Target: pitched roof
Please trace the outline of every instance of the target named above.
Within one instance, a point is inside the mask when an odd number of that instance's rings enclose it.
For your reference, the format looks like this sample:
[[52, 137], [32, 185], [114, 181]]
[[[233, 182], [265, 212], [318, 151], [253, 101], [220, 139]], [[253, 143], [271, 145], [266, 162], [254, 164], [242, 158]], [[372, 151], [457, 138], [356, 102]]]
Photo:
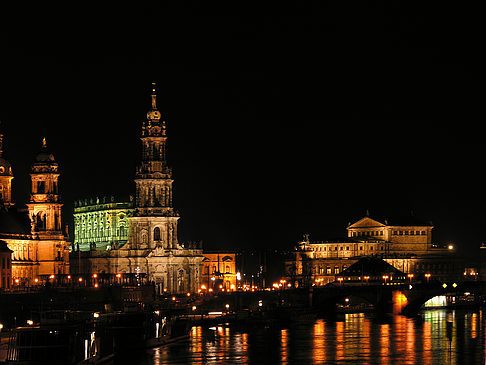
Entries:
[[359, 260], [348, 268], [339, 274], [338, 276], [368, 276], [372, 277], [381, 276], [386, 274], [401, 275], [405, 275], [404, 273], [394, 267], [383, 260], [375, 257], [364, 257]]
[[432, 222], [427, 222], [416, 217], [412, 215], [407, 216], [402, 216], [380, 217], [376, 217], [366, 216], [360, 219], [356, 220], [352, 223], [348, 225], [348, 228], [368, 218], [368, 219], [382, 224], [388, 226], [433, 226]]

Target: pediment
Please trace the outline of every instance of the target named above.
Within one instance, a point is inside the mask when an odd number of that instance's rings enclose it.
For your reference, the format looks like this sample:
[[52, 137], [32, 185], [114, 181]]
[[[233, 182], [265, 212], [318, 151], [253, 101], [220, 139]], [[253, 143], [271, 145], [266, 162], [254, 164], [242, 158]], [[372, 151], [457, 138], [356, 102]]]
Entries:
[[357, 228], [363, 228], [380, 227], [384, 227], [387, 225], [369, 217], [365, 217], [348, 226], [348, 229]]

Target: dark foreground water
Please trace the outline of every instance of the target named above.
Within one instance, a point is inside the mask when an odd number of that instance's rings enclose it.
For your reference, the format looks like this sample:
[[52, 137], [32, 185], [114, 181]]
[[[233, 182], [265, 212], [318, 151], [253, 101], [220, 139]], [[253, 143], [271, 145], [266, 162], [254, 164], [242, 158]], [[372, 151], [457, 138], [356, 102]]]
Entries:
[[193, 327], [189, 340], [175, 344], [149, 350], [131, 357], [118, 358], [112, 363], [117, 365], [134, 364], [247, 364], [259, 363], [276, 364], [283, 363], [320, 364], [485, 364], [486, 334], [486, 311], [469, 312], [461, 311], [431, 310], [423, 312], [416, 319], [396, 315], [378, 319], [372, 314], [348, 314], [334, 321], [322, 319], [311, 321], [295, 322], [286, 326], [257, 326], [249, 328], [241, 328], [220, 326], [211, 329], [204, 327]]

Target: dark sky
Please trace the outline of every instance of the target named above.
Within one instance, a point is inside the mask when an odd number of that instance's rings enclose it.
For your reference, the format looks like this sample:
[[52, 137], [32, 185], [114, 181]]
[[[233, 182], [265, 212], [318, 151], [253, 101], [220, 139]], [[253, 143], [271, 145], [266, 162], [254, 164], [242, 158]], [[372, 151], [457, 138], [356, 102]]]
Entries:
[[0, 11], [0, 119], [4, 135], [4, 155], [14, 167], [14, 196], [17, 202], [25, 202], [28, 195], [28, 170], [44, 136], [61, 166], [65, 221], [72, 225], [73, 200], [89, 196], [134, 193], [133, 176], [139, 156], [140, 128], [150, 104], [150, 82], [158, 82], [158, 105], [168, 123], [169, 157], [175, 176], [175, 206], [181, 212], [180, 240], [203, 240], [206, 248], [289, 248], [306, 232], [315, 240], [345, 235], [346, 223], [362, 217], [366, 211], [379, 216], [414, 215], [435, 224], [435, 241], [454, 242], [468, 252], [484, 240], [484, 143], [479, 92], [479, 52], [482, 48], [476, 11], [459, 4], [416, 5], [395, 1], [318, 2], [239, 7], [208, 8], [201, 2], [180, 2], [175, 6], [152, 2], [144, 8], [133, 4], [107, 8], [19, 8]]

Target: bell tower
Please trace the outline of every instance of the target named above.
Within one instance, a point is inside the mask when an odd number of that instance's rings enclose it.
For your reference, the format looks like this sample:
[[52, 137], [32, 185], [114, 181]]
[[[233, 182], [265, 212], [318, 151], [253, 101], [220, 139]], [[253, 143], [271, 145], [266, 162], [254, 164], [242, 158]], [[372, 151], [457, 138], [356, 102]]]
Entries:
[[61, 216], [61, 211], [62, 205], [58, 189], [59, 167], [52, 154], [47, 147], [46, 139], [43, 138], [41, 150], [37, 155], [31, 169], [31, 197], [28, 206], [33, 228], [34, 231], [41, 235], [62, 235]]
[[32, 234], [38, 238], [37, 245], [38, 275], [62, 274], [69, 274], [69, 245], [63, 232], [61, 221], [61, 209], [63, 205], [58, 190], [59, 168], [58, 164], [55, 160], [54, 156], [48, 149], [45, 137], [42, 142], [41, 151], [37, 154], [31, 169], [31, 189], [30, 202], [27, 204], [31, 220]]
[[12, 173], [12, 169], [10, 163], [2, 157], [3, 153], [3, 135], [4, 134], [0, 133], [0, 206], [2, 203], [4, 207], [8, 208], [13, 205], [12, 199], [11, 186], [11, 182], [14, 177]]
[[179, 216], [174, 210], [172, 202], [172, 170], [168, 166], [166, 158], [166, 145], [167, 141], [166, 124], [161, 118], [161, 114], [158, 110], [155, 83], [152, 84], [151, 106], [146, 116], [146, 120], [142, 122], [142, 131], [141, 135], [142, 151], [141, 161], [136, 171], [135, 181], [136, 187], [136, 213], [131, 219], [131, 231], [129, 240], [132, 248], [143, 249], [161, 247], [168, 249], [178, 248], [177, 231], [177, 223]]

